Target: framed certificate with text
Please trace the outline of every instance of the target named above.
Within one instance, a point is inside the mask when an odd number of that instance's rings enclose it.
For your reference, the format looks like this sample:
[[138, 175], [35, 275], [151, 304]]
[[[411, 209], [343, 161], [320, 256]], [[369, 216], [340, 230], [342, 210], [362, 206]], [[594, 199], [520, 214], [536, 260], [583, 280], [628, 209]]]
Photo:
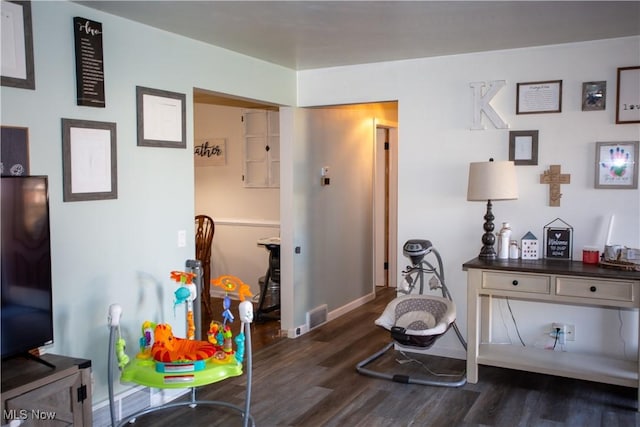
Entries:
[[517, 83], [516, 114], [558, 113], [562, 110], [562, 80], [554, 80], [552, 81], [546, 81], [523, 83]]

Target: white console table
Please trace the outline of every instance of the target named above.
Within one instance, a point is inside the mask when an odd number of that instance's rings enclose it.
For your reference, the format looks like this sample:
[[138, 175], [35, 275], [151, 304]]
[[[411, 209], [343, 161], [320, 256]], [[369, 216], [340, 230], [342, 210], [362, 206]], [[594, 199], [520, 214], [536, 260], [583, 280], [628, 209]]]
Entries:
[[487, 365], [593, 381], [638, 388], [638, 407], [640, 411], [640, 353], [637, 361], [629, 361], [570, 352], [562, 353], [518, 345], [492, 344], [491, 329], [492, 309], [491, 298], [496, 297], [560, 304], [616, 308], [636, 310], [640, 307], [640, 272], [635, 272], [601, 268], [597, 266], [574, 261], [542, 260], [501, 260], [487, 261], [476, 258], [463, 264], [463, 270], [467, 271], [468, 278], [467, 301], [468, 342], [467, 357], [467, 378], [469, 383], [476, 383], [478, 379], [478, 365]]

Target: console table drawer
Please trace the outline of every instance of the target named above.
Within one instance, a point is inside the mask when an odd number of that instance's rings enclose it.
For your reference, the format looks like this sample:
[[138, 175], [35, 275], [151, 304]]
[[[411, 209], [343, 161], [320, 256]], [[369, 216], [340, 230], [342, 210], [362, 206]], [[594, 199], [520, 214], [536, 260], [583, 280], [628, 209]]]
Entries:
[[581, 278], [556, 277], [556, 294], [562, 296], [569, 296], [604, 300], [608, 300], [634, 302], [634, 289], [633, 282], [583, 279]]
[[488, 289], [505, 290], [521, 292], [526, 292], [546, 294], [550, 294], [550, 280], [549, 276], [539, 275], [531, 275], [519, 273], [517, 274], [489, 272], [483, 272], [482, 289]]

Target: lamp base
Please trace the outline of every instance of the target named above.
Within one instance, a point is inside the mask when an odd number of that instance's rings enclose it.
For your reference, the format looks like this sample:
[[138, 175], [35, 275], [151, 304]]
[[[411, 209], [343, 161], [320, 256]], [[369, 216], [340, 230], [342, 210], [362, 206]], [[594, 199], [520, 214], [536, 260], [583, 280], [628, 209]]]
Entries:
[[490, 200], [488, 200], [487, 205], [487, 209], [486, 213], [484, 217], [485, 221], [483, 228], [485, 232], [482, 237], [483, 246], [478, 257], [478, 258], [488, 260], [493, 260], [497, 258], [497, 254], [494, 248], [496, 238], [493, 232], [495, 227], [493, 221], [495, 218], [492, 212], [492, 204]]
[[486, 260], [493, 260], [497, 259], [497, 254], [495, 251], [493, 246], [483, 246], [479, 255], [478, 254], [478, 258]]

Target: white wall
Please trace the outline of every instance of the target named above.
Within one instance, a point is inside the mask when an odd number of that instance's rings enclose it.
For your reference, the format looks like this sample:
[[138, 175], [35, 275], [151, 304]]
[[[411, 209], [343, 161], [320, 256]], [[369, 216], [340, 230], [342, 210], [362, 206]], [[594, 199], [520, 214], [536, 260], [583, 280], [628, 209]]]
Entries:
[[218, 166], [195, 167], [195, 200], [196, 214], [209, 215], [215, 220], [216, 226], [212, 249], [211, 278], [224, 274], [232, 274], [239, 277], [250, 286], [255, 296], [259, 291], [258, 279], [265, 274], [268, 264], [268, 251], [263, 247], [257, 245], [257, 240], [264, 237], [279, 236], [279, 188], [245, 188], [242, 181], [243, 167], [243, 141], [242, 108], [202, 104], [194, 104], [194, 134], [196, 140], [207, 138], [226, 138], [226, 164]]
[[[68, 2], [32, 2], [36, 90], [1, 87], [1, 125], [28, 127], [31, 173], [49, 175], [52, 242], [54, 322], [55, 344], [48, 352], [92, 359], [95, 382], [94, 403], [106, 399], [108, 329], [106, 324], [108, 306], [115, 301], [123, 305], [122, 334], [129, 344], [128, 353], [135, 354], [141, 322], [147, 320], [174, 322], [178, 334], [183, 327], [179, 310], [174, 318], [173, 305], [174, 284], [169, 280], [169, 271], [184, 268], [184, 261], [194, 256], [193, 233], [187, 233], [187, 247], [177, 248], [177, 230], [193, 230], [194, 205], [193, 134], [192, 90], [198, 87], [274, 103], [291, 104], [295, 102], [295, 72], [291, 70], [160, 31]], [[64, 118], [117, 122], [118, 200], [62, 203], [62, 151], [60, 119]], [[148, 148], [136, 146], [136, 85], [184, 93], [187, 100], [187, 149]], [[75, 15], [97, 21], [103, 24], [106, 108], [76, 107], [75, 59], [72, 22]], [[117, 384], [116, 391], [124, 388]]]
[[[299, 72], [298, 105], [311, 106], [383, 100], [399, 100], [399, 174], [398, 203], [399, 267], [403, 266], [400, 244], [410, 238], [429, 238], [440, 251], [445, 263], [447, 281], [458, 307], [458, 325], [466, 332], [466, 275], [460, 266], [479, 253], [485, 203], [466, 202], [468, 164], [473, 161], [484, 161], [491, 157], [501, 161], [508, 158], [508, 130], [497, 130], [484, 118], [488, 130], [471, 132], [472, 98], [469, 82], [506, 80], [507, 84], [491, 102], [512, 130], [539, 130], [539, 165], [517, 167], [520, 195], [519, 200], [493, 203], [497, 223], [508, 220], [518, 238], [530, 230], [541, 239], [543, 226], [559, 216], [574, 227], [574, 259], [581, 260], [581, 247], [592, 244], [603, 245], [609, 215], [615, 214], [614, 242], [640, 248], [640, 198], [638, 190], [594, 190], [595, 141], [627, 141], [640, 139], [638, 124], [615, 125], [616, 67], [638, 65], [640, 38], [634, 37], [583, 43], [313, 70]], [[610, 310], [567, 311], [552, 307], [515, 305], [514, 309], [525, 340], [533, 344], [548, 325], [557, 319], [576, 324], [578, 339], [573, 347], [593, 352], [606, 351], [623, 356], [621, 339], [615, 334], [607, 334], [604, 341], [597, 340], [604, 330], [618, 329], [618, 312]], [[562, 113], [554, 114], [515, 115], [516, 83], [563, 79]], [[539, 184], [539, 176], [552, 164], [561, 164], [563, 172], [571, 174], [571, 184], [562, 186], [561, 207], [548, 207], [548, 186]], [[592, 112], [581, 112], [581, 82], [607, 80], [607, 110]], [[452, 352], [461, 349], [452, 334], [436, 344], [442, 349]], [[626, 355], [633, 354], [637, 344], [637, 331], [632, 331], [626, 342]], [[627, 329], [638, 315], [622, 311], [623, 323]]]

